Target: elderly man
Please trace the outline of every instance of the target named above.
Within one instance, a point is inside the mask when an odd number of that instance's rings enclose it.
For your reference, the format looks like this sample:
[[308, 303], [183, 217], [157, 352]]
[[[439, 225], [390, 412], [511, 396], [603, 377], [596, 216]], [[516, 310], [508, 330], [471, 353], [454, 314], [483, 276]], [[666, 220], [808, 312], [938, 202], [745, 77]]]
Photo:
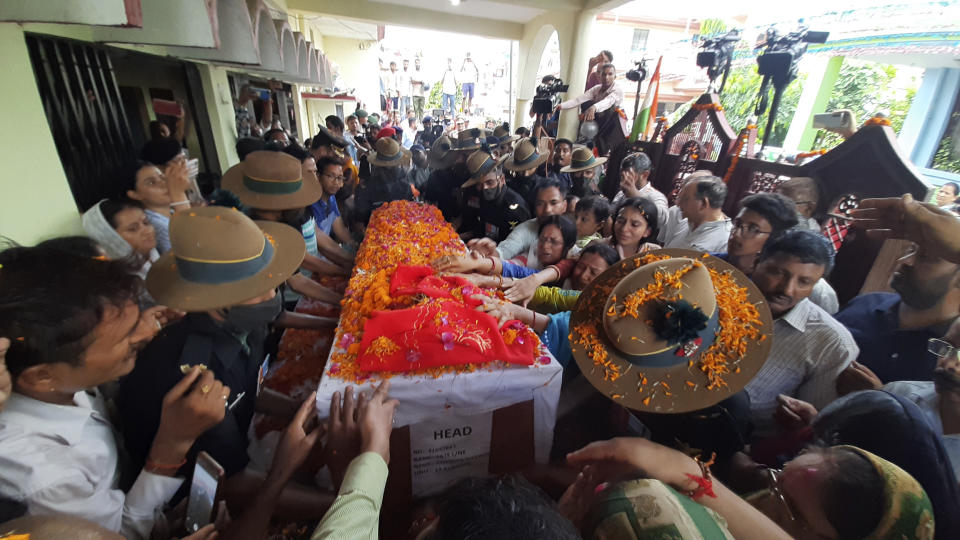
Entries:
[[722, 252], [726, 247], [732, 226], [730, 219], [723, 214], [722, 208], [727, 192], [726, 186], [721, 179], [715, 176], [706, 176], [702, 175], [691, 178], [682, 188], [678, 197], [676, 207], [679, 213], [672, 209], [665, 225], [660, 234], [660, 238], [665, 248], [683, 248], [709, 252]]
[[620, 190], [615, 196], [612, 202], [616, 204], [627, 198], [642, 197], [651, 200], [658, 209], [658, 229], [662, 231], [665, 227], [668, 215], [668, 201], [665, 195], [655, 188], [649, 181], [652, 165], [650, 158], [644, 152], [635, 152], [624, 157], [620, 165]]
[[775, 430], [773, 415], [777, 408], [778, 395], [783, 394], [809, 402], [819, 409], [837, 398], [836, 384], [837, 376], [855, 360], [859, 350], [849, 331], [808, 298], [818, 280], [828, 271], [831, 263], [829, 249], [816, 234], [808, 231], [791, 231], [765, 245], [751, 278], [764, 296], [775, 320], [772, 350], [766, 363], [745, 388], [750, 398], [755, 435], [762, 437], [773, 435]]

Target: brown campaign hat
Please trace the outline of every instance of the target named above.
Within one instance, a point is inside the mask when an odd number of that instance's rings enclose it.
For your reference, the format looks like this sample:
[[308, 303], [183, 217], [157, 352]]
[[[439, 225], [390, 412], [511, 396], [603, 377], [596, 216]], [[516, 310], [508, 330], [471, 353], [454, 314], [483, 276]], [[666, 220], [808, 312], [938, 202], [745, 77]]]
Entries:
[[510, 154], [503, 167], [511, 171], [524, 171], [538, 167], [549, 159], [549, 152], [543, 149], [538, 148], [538, 140], [532, 137], [524, 139], [516, 145], [512, 154]]
[[469, 179], [460, 186], [466, 188], [481, 183], [486, 175], [497, 166], [501, 164], [506, 160], [506, 156], [498, 158], [483, 150], [477, 150], [468, 157], [466, 165], [470, 175]]
[[383, 137], [378, 139], [375, 144], [375, 148], [368, 158], [368, 162], [372, 165], [384, 167], [390, 167], [405, 166], [409, 164], [411, 159], [411, 155], [409, 151], [404, 148], [393, 137]]
[[300, 232], [285, 224], [265, 221], [255, 222], [236, 209], [213, 206], [180, 211], [171, 218], [169, 228], [171, 248], [153, 264], [147, 276], [146, 285], [148, 291], [158, 303], [179, 310], [197, 312], [229, 307], [263, 294], [276, 287], [294, 274], [305, 256], [306, 246]]
[[269, 151], [256, 151], [250, 153], [242, 162], [230, 168], [222, 178], [222, 187], [237, 195], [243, 204], [252, 208], [268, 210], [283, 210], [301, 208], [311, 205], [323, 196], [322, 185], [314, 178], [302, 179], [301, 163], [296, 158], [283, 152]]
[[346, 140], [340, 136], [336, 135], [323, 125], [318, 125], [318, 133], [314, 136], [313, 141], [320, 140], [320, 144], [315, 142], [311, 145], [315, 148], [319, 146], [332, 146], [341, 148], [345, 148], [348, 144]]
[[709, 407], [743, 389], [765, 362], [772, 343], [773, 320], [763, 295], [745, 275], [725, 261], [692, 250], [662, 249], [625, 259], [607, 269], [583, 290], [570, 321], [570, 342], [573, 355], [585, 377], [604, 395], [628, 408], [656, 413], [681, 413]]
[[461, 151], [474, 150], [480, 149], [480, 148], [485, 141], [487, 136], [492, 133], [488, 130], [479, 128], [470, 128], [458, 132], [458, 141], [456, 149]]
[[508, 125], [504, 124], [496, 127], [493, 131], [493, 136], [497, 138], [500, 144], [509, 143], [518, 140], [520, 137], [517, 135], [510, 133]]
[[456, 150], [450, 138], [446, 136], [441, 136], [434, 141], [431, 145], [429, 153], [430, 164], [436, 168], [444, 169], [450, 167], [455, 163], [457, 156]]
[[581, 146], [574, 149], [571, 156], [571, 164], [560, 169], [560, 173], [571, 173], [591, 169], [607, 162], [607, 157], [596, 158], [589, 148]]

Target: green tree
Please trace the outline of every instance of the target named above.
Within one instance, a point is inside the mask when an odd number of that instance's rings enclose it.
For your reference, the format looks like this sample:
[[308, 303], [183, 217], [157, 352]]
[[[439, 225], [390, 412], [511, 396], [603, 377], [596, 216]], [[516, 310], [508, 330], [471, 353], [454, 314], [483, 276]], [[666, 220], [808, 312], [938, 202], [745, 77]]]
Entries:
[[[899, 132], [905, 119], [917, 88], [909, 88], [904, 94], [890, 87], [897, 75], [897, 70], [895, 66], [848, 59], [843, 62], [825, 111], [834, 111], [840, 109], [852, 110], [859, 125], [879, 112], [887, 115], [895, 132]], [[831, 148], [842, 142], [842, 138], [836, 134], [824, 131], [815, 143], [816, 147]]]
[[[433, 84], [426, 102], [425, 109], [442, 109], [442, 80]], [[458, 112], [462, 106], [463, 98], [462, 91], [459, 84], [457, 86], [457, 92], [455, 98], [455, 107]]]
[[960, 157], [951, 151], [954, 147], [952, 137], [946, 136], [943, 137], [932, 161], [931, 168], [938, 170], [960, 174]]
[[702, 21], [700, 25], [699, 34], [701, 38], [710, 37], [724, 33], [727, 31], [727, 25], [722, 19], [712, 18], [707, 18]]
[[[727, 119], [733, 129], [738, 132], [748, 125], [748, 119], [753, 116], [762, 79], [754, 63], [732, 67], [723, 92], [720, 98]], [[798, 78], [789, 84], [782, 95], [771, 137], [767, 143], [770, 147], [782, 145], [799, 101], [806, 75], [801, 73]], [[759, 119], [758, 134], [762, 139], [765, 135], [767, 118], [770, 112], [769, 107], [772, 102], [772, 91], [771, 91], [766, 115]]]

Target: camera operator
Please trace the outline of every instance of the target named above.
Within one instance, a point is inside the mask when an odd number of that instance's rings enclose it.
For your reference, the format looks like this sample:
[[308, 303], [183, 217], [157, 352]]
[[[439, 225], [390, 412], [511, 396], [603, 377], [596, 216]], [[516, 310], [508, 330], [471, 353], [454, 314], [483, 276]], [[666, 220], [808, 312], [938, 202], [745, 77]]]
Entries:
[[423, 126], [423, 130], [417, 133], [415, 143], [424, 146], [428, 151], [436, 139], [443, 135], [443, 128], [440, 124], [435, 125], [431, 116], [424, 116], [422, 122]]
[[555, 107], [555, 111], [572, 109], [580, 105], [583, 110], [582, 121], [596, 121], [598, 126], [598, 132], [596, 137], [598, 148], [601, 154], [605, 154], [609, 149], [625, 139], [626, 134], [625, 125], [619, 112], [620, 106], [623, 99], [623, 91], [615, 84], [616, 74], [615, 65], [607, 63], [600, 67], [601, 81], [599, 85], [594, 86], [576, 98], [563, 102]]
[[555, 137], [560, 113], [555, 109], [559, 103], [559, 94], [564, 86], [562, 81], [551, 75], [546, 75], [541, 80], [541, 84], [537, 87], [529, 115], [536, 118], [534, 125], [533, 136], [538, 137]]

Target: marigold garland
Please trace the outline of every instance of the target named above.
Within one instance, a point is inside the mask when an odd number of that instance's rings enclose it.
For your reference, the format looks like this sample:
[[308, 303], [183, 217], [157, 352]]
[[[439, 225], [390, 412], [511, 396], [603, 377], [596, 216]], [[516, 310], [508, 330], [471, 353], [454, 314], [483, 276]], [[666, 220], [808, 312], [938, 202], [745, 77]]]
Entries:
[[713, 110], [719, 112], [724, 110], [723, 106], [718, 103], [708, 103], [704, 104], [693, 104], [691, 108], [696, 111], [700, 111]]
[[821, 149], [808, 152], [804, 152], [796, 154], [796, 161], [798, 162], [803, 159], [810, 157], [816, 156], [823, 155], [829, 151], [825, 148], [821, 148]]
[[869, 119], [864, 122], [863, 127], [875, 125], [887, 126], [891, 126], [891, 121], [887, 118], [878, 115], [873, 117]]
[[723, 178], [723, 183], [728, 183], [739, 161], [743, 148], [749, 139], [750, 131], [757, 129], [757, 125], [750, 124], [746, 126], [745, 131], [739, 135], [737, 142], [731, 156], [731, 163], [726, 172]]

